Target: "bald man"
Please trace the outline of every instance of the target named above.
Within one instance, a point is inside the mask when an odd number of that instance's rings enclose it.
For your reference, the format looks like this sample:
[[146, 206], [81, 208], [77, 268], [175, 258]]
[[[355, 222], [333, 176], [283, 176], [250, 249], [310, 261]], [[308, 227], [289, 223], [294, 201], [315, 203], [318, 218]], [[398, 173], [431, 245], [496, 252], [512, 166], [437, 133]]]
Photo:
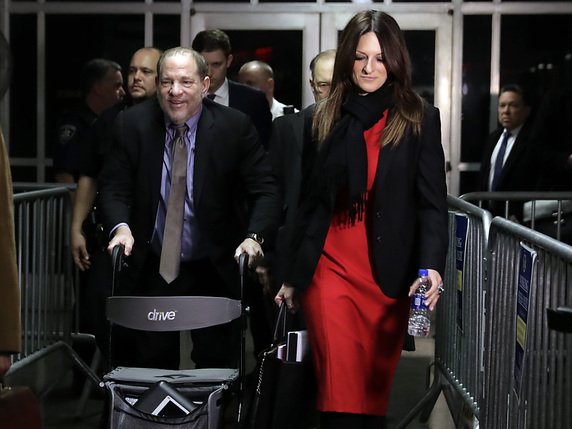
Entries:
[[319, 101], [329, 96], [333, 72], [336, 51], [332, 49], [330, 50], [322, 51], [311, 60], [310, 67], [311, 74], [310, 83], [315, 101]]
[[[244, 84], [264, 92], [271, 111], [273, 120], [276, 118], [285, 114], [285, 108], [287, 108], [286, 113], [290, 113], [297, 112], [297, 110], [278, 101], [274, 97], [274, 93], [275, 83], [273, 70], [270, 65], [262, 61], [254, 60], [246, 63], [239, 69], [239, 81]], [[288, 108], [293, 111], [288, 112]]]

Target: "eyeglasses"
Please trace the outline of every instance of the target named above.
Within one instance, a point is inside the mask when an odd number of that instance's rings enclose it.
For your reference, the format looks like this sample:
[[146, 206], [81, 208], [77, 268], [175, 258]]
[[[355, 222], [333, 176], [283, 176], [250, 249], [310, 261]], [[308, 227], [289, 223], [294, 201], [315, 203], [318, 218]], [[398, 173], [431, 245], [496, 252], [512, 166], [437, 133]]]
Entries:
[[315, 91], [320, 93], [326, 91], [330, 89], [331, 83], [329, 82], [316, 82], [312, 85]]

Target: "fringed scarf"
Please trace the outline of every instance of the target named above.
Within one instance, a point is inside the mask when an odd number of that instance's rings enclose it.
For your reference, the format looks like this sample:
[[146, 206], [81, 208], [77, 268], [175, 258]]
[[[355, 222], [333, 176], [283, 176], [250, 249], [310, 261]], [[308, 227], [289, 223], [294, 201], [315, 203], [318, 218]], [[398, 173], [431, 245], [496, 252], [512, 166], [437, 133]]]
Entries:
[[387, 84], [376, 91], [365, 95], [360, 95], [354, 92], [350, 93], [341, 106], [342, 116], [318, 150], [318, 154], [309, 185], [310, 195], [308, 197], [335, 199], [338, 206], [342, 204], [342, 209], [347, 210], [348, 217], [352, 225], [357, 220], [362, 221], [367, 197], [367, 176], [368, 168], [366, 143], [364, 137], [364, 132], [374, 126], [384, 116], [384, 111], [393, 106], [393, 85]]

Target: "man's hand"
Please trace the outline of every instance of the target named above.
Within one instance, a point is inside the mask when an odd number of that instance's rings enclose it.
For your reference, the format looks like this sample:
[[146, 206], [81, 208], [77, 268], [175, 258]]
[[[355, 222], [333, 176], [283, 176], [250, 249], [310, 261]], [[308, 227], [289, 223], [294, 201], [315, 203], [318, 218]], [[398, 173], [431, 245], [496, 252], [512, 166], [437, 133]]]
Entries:
[[90, 256], [87, 250], [86, 239], [82, 231], [71, 231], [71, 247], [73, 259], [76, 266], [82, 271], [84, 271], [90, 268], [91, 264]]
[[116, 229], [115, 233], [109, 244], [107, 248], [109, 254], [112, 254], [114, 247], [118, 245], [123, 245], [124, 249], [124, 256], [130, 256], [133, 247], [134, 241], [130, 228], [126, 225], [122, 225]]
[[248, 267], [251, 269], [258, 265], [258, 263], [264, 256], [261, 246], [258, 242], [251, 238], [247, 238], [236, 248], [234, 258], [237, 263], [238, 263], [240, 255], [243, 253], [247, 253], [249, 257], [248, 262]]

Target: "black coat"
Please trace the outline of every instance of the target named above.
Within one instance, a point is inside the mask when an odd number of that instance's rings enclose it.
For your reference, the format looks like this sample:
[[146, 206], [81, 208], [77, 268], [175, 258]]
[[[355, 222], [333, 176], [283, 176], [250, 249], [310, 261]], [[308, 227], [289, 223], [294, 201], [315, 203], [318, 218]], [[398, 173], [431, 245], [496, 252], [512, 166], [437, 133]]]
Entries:
[[268, 102], [264, 93], [261, 91], [240, 83], [228, 80], [229, 86], [229, 106], [238, 110], [248, 115], [251, 119], [259, 135], [260, 142], [264, 148], [268, 147], [271, 132], [272, 122], [272, 116]]
[[[237, 283], [236, 264], [233, 259], [235, 249], [243, 241], [246, 232], [256, 232], [265, 237], [272, 237], [278, 225], [279, 213], [279, 202], [276, 184], [263, 148], [258, 141], [254, 127], [246, 115], [240, 112], [205, 99], [197, 128], [195, 151], [195, 165], [193, 181], [193, 194], [196, 216], [208, 249], [208, 256], [230, 286]], [[166, 130], [163, 113], [157, 101], [153, 99], [123, 111], [116, 118], [114, 133], [114, 153], [105, 163], [100, 179], [101, 203], [105, 227], [110, 230], [120, 223], [125, 222], [130, 226], [135, 242], [129, 264], [134, 273], [135, 277], [145, 262], [149, 252], [160, 195], [161, 179]], [[249, 219], [244, 219], [245, 198], [250, 209]]]
[[[531, 137], [532, 125], [530, 120], [524, 124], [516, 138], [515, 142], [503, 167], [496, 191], [500, 192], [521, 191], [534, 191], [537, 179], [537, 166], [534, 164], [532, 156]], [[479, 183], [479, 190], [485, 192], [489, 190], [488, 184], [491, 167], [491, 157], [495, 147], [500, 137], [504, 131], [504, 128], [499, 128], [488, 136], [484, 150], [481, 165]], [[505, 206], [503, 201], [497, 202], [485, 203], [483, 207], [491, 211], [492, 215], [505, 216]], [[522, 218], [522, 202], [512, 202], [509, 206], [509, 216], [516, 216], [520, 221]]]
[[[377, 171], [370, 199], [374, 200], [369, 214], [368, 237], [375, 280], [385, 294], [391, 297], [407, 294], [409, 288], [416, 277], [419, 268], [435, 269], [443, 276], [448, 244], [447, 192], [445, 176], [444, 153], [441, 144], [441, 132], [439, 110], [426, 104], [421, 135], [415, 138], [409, 131], [397, 145], [386, 145], [380, 152]], [[322, 251], [333, 214], [335, 201], [331, 200], [329, 204], [314, 204], [301, 194], [299, 213], [309, 213], [305, 221], [307, 225], [301, 245], [295, 249], [290, 249], [284, 280], [300, 289], [306, 288], [310, 283]], [[306, 133], [303, 166], [305, 181], [312, 166], [308, 159], [315, 158], [315, 145], [308, 141], [310, 133]]]

